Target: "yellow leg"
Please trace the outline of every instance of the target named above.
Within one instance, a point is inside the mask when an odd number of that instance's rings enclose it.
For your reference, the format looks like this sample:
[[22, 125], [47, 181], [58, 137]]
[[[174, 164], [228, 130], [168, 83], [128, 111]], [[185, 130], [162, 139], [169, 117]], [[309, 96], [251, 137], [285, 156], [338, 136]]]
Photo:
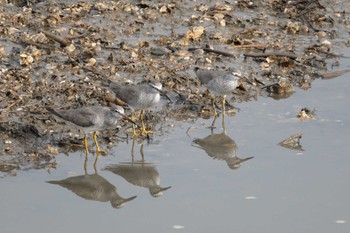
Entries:
[[83, 140], [86, 152], [86, 159], [87, 159], [89, 152], [88, 148], [88, 144], [86, 135], [85, 135]]
[[97, 154], [100, 154], [101, 153], [105, 155], [107, 154], [107, 151], [101, 150], [100, 149], [100, 148], [97, 141], [97, 134], [95, 131], [93, 134], [94, 141], [96, 146], [97, 152]]
[[222, 102], [222, 113], [224, 116], [225, 112], [225, 97], [224, 95]]
[[142, 110], [140, 115], [141, 125], [141, 132], [142, 136], [145, 136], [151, 133], [153, 132], [151, 131], [146, 130], [145, 125], [143, 121], [143, 112]]
[[[133, 134], [133, 138], [134, 138], [138, 137], [138, 133], [136, 131], [135, 126], [136, 125], [132, 124]], [[131, 120], [134, 121], [135, 121], [135, 118], [133, 114], [131, 116]]]

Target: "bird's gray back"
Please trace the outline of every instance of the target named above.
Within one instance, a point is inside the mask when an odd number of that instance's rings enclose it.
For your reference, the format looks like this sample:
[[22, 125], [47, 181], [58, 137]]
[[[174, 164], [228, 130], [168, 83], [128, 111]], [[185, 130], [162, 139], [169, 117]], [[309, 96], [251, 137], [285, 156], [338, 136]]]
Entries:
[[78, 126], [83, 127], [92, 127], [96, 126], [97, 127], [102, 124], [103, 124], [103, 120], [104, 116], [109, 109], [110, 108], [99, 106], [92, 106], [88, 107], [84, 107], [76, 109], [62, 110], [57, 110], [58, 116], [65, 120], [70, 122]]
[[219, 76], [209, 81], [208, 84], [205, 85], [209, 90], [215, 93], [220, 95], [224, 95], [229, 93], [233, 91], [238, 87], [239, 83], [239, 78], [229, 73], [224, 74], [226, 75], [220, 76]]
[[159, 101], [159, 98], [157, 101], [157, 94], [159, 97], [159, 93], [158, 91], [147, 84], [136, 84], [134, 85], [124, 86], [114, 85], [110, 85], [111, 89], [115, 93], [116, 97], [120, 99], [124, 102], [128, 104], [129, 106], [135, 110], [138, 110], [147, 108], [151, 107]]
[[218, 71], [202, 69], [196, 69], [195, 72], [201, 83], [202, 84], [204, 85], [207, 84], [219, 74], [222, 72]]
[[231, 92], [238, 87], [239, 81], [239, 77], [236, 76], [226, 71], [212, 70], [201, 69], [197, 68], [195, 72], [200, 81], [202, 85], [206, 86], [209, 90], [215, 94], [223, 95], [227, 94]]

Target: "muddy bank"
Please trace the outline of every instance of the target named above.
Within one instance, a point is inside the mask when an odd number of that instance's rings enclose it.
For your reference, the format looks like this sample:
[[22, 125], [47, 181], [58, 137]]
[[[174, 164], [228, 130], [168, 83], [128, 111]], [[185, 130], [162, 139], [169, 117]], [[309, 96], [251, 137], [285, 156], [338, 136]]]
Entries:
[[[193, 68], [197, 65], [219, 69], [240, 71], [243, 75], [240, 86], [228, 99], [231, 106], [242, 101], [257, 100], [260, 96], [278, 99], [288, 98], [296, 88], [309, 89], [314, 79], [323, 77], [338, 66], [343, 48], [349, 45], [349, 12], [344, 11], [350, 4], [339, 1], [271, 1], [262, 2], [244, 1], [226, 1], [218, 4], [207, 1], [183, 1], [155, 3], [151, 1], [87, 1], [76, 3], [65, 1], [35, 2], [15, 5], [1, 3], [0, 8], [0, 139], [0, 171], [10, 172], [20, 168], [39, 168], [55, 166], [54, 156], [59, 153], [82, 149], [82, 135], [77, 130], [64, 129], [64, 124], [46, 111], [45, 106], [65, 108], [94, 105], [108, 105], [116, 100], [105, 85], [110, 80], [121, 83], [135, 83], [158, 79], [175, 104], [163, 101], [161, 105], [146, 115], [147, 127], [156, 129], [156, 135], [162, 135], [170, 120], [186, 120], [211, 116], [210, 96], [196, 79]], [[113, 146], [126, 139], [131, 127], [126, 121], [121, 123], [121, 128], [101, 133], [99, 139], [104, 146]]]

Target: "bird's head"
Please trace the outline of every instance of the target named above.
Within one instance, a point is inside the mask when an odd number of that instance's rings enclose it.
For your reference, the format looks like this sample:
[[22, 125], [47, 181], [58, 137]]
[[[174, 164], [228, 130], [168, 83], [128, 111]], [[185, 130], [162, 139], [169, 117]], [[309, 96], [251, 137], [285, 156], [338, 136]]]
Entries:
[[162, 84], [158, 81], [151, 81], [149, 84], [149, 85], [159, 91], [163, 90], [162, 89]]
[[118, 105], [113, 107], [112, 106], [111, 111], [114, 116], [120, 116], [124, 118], [133, 124], [140, 128], [142, 128], [139, 125], [127, 116], [126, 116], [124, 112], [124, 108]]
[[163, 90], [162, 92], [162, 84], [158, 81], [152, 81], [149, 83], [149, 87], [150, 86], [155, 89], [165, 97], [172, 103], [172, 101], [169, 97]]

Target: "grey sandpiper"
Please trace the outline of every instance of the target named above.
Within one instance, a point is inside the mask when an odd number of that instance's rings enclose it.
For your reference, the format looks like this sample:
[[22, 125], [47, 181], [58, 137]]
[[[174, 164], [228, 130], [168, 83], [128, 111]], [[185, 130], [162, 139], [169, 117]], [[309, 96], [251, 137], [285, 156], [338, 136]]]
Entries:
[[48, 111], [64, 120], [69, 123], [71, 123], [84, 131], [84, 144], [87, 157], [89, 153], [88, 147], [87, 138], [88, 133], [93, 132], [93, 136], [97, 151], [98, 154], [102, 152], [102, 153], [106, 154], [106, 152], [101, 150], [98, 144], [96, 132], [102, 130], [111, 129], [117, 126], [117, 123], [120, 118], [123, 117], [134, 124], [136, 123], [124, 115], [124, 109], [120, 106], [116, 106], [111, 108], [107, 107], [99, 106], [88, 106], [74, 109], [62, 110], [56, 110], [49, 107], [46, 108]]
[[215, 97], [222, 96], [222, 112], [224, 117], [225, 113], [225, 109], [226, 95], [230, 93], [236, 89], [240, 85], [239, 81], [241, 77], [241, 74], [234, 72], [230, 72], [218, 70], [213, 70], [203, 69], [196, 67], [194, 70], [202, 85], [203, 85], [214, 95], [214, 99], [212, 101], [212, 105], [214, 112], [214, 119], [212, 127], [218, 114], [217, 113], [214, 103], [215, 103]]
[[[151, 131], [146, 130], [145, 125], [143, 119], [144, 110], [148, 109], [156, 105], [160, 100], [160, 93], [166, 97], [170, 101], [171, 101], [169, 97], [162, 91], [162, 84], [157, 81], [153, 81], [147, 84], [135, 84], [124, 86], [119, 85], [115, 83], [111, 82], [109, 86], [112, 91], [114, 92], [116, 97], [126, 103], [132, 110], [132, 111], [136, 111], [141, 110], [140, 116], [141, 126], [141, 133], [143, 136], [148, 135]], [[134, 138], [137, 135], [134, 127], [133, 129]], [[134, 119], [132, 115], [132, 119]]]

